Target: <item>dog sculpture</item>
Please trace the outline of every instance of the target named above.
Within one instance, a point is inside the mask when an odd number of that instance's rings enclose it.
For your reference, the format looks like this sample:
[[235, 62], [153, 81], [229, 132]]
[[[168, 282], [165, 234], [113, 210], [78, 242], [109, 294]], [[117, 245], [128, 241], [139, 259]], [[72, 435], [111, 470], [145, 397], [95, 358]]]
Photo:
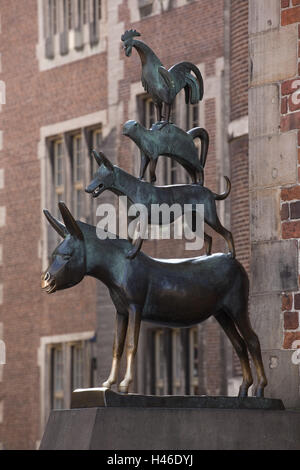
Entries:
[[[227, 184], [227, 190], [223, 193], [219, 195], [214, 193], [204, 186], [191, 184], [183, 185], [161, 186], [154, 186], [148, 182], [142, 181], [129, 174], [120, 168], [113, 165], [103, 153], [98, 154], [94, 149], [92, 153], [99, 167], [94, 178], [85, 191], [94, 197], [98, 197], [104, 190], [109, 190], [118, 195], [125, 195], [134, 204], [138, 203], [143, 205], [147, 208], [149, 224], [153, 223], [151, 216], [151, 206], [155, 204], [167, 204], [169, 208], [174, 204], [180, 204], [183, 214], [184, 204], [191, 204], [195, 213], [196, 208], [196, 204], [204, 204], [204, 221], [218, 233], [224, 237], [227, 242], [232, 256], [235, 257], [235, 251], [233, 238], [231, 233], [222, 226], [217, 214], [215, 201], [225, 199], [229, 195], [231, 187], [229, 179], [225, 177]], [[129, 258], [133, 258], [141, 248], [143, 240], [140, 236], [136, 242], [134, 247], [128, 254]], [[210, 236], [205, 233], [204, 237], [206, 253], [211, 255], [212, 240]], [[174, 221], [175, 213], [171, 211], [170, 214], [171, 217], [170, 222]]]
[[63, 239], [62, 243], [53, 251], [51, 264], [42, 276], [41, 286], [49, 294], [78, 284], [86, 274], [102, 281], [107, 287], [116, 309], [116, 322], [111, 373], [102, 386], [110, 388], [117, 379], [117, 373], [127, 335], [127, 363], [125, 377], [119, 385], [119, 390], [126, 394], [133, 379], [133, 364], [138, 345], [140, 322], [144, 320], [172, 327], [189, 327], [214, 316], [224, 330], [234, 347], [240, 360], [243, 374], [243, 379], [238, 396], [247, 396], [249, 388], [253, 381], [248, 356], [247, 348], [252, 356], [258, 379], [255, 395], [259, 397], [263, 396], [267, 382], [262, 361], [260, 345], [258, 338], [251, 326], [248, 314], [248, 295], [249, 285], [247, 273], [239, 262], [227, 254], [223, 254], [178, 260], [158, 260], [139, 252], [134, 260], [128, 260], [127, 255], [130, 244], [126, 239], [98, 239], [95, 227], [75, 220], [64, 203], [60, 202], [59, 207], [65, 225], [53, 217], [48, 211], [44, 211], [49, 222]]

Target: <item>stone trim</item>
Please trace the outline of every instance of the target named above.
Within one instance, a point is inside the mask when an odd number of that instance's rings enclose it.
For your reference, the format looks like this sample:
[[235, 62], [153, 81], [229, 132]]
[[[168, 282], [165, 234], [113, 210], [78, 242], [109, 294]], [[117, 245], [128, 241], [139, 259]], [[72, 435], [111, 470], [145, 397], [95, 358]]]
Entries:
[[89, 331], [85, 332], [73, 333], [48, 336], [44, 336], [40, 337], [40, 344], [37, 353], [37, 364], [40, 369], [40, 436], [42, 436], [43, 432], [50, 409], [50, 387], [48, 374], [49, 366], [49, 346], [58, 343], [66, 344], [81, 341], [86, 341], [92, 339], [95, 335], [95, 331]]
[[107, 46], [107, 21], [106, 2], [102, 1], [102, 16], [100, 21], [99, 19], [99, 40], [98, 44], [90, 45], [89, 32], [89, 22], [83, 26], [82, 34], [83, 33], [82, 49], [75, 49], [75, 28], [69, 31], [68, 34], [69, 52], [63, 55], [60, 52], [60, 35], [59, 26], [57, 33], [53, 36], [54, 54], [54, 59], [48, 59], [45, 55], [45, 41], [46, 41], [44, 32], [45, 28], [44, 23], [44, 13], [43, 0], [37, 0], [38, 4], [38, 26], [39, 34], [38, 43], [36, 46], [36, 54], [39, 64], [39, 70], [44, 71], [95, 55], [96, 54], [105, 53]]
[[51, 124], [40, 128], [40, 139], [37, 152], [41, 167], [41, 218], [41, 239], [39, 251], [40, 251], [42, 259], [42, 268], [43, 272], [47, 268], [48, 262], [48, 253], [47, 249], [48, 245], [48, 237], [47, 224], [42, 210], [47, 207], [48, 202], [50, 199], [50, 183], [49, 179], [50, 171], [50, 164], [48, 156], [47, 143], [47, 138], [60, 134], [62, 134], [84, 128], [91, 127], [97, 124], [101, 124], [103, 129], [103, 135], [107, 134], [107, 113], [106, 109], [101, 111], [60, 122]]

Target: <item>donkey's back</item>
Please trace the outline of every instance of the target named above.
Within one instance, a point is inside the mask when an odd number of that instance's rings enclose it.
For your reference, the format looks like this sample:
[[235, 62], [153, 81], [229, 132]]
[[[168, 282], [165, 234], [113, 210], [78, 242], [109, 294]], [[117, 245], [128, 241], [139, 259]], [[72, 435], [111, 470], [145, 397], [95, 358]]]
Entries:
[[135, 279], [134, 288], [129, 290], [131, 294], [129, 301], [140, 305], [143, 320], [150, 321], [170, 326], [187, 327], [199, 323], [223, 310], [231, 313], [233, 317], [242, 311], [247, 312], [248, 290], [248, 277], [242, 265], [229, 254], [217, 254], [181, 260], [174, 259], [166, 260], [149, 258], [142, 254], [132, 264], [132, 273], [128, 273], [129, 286], [134, 285], [130, 282], [131, 274]]

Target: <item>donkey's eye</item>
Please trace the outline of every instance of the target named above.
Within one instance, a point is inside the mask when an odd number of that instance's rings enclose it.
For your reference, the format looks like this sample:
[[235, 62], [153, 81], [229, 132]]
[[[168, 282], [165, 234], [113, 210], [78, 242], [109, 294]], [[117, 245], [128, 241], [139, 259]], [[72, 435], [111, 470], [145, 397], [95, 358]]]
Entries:
[[69, 255], [63, 255], [63, 259], [66, 260], [68, 260], [72, 257]]

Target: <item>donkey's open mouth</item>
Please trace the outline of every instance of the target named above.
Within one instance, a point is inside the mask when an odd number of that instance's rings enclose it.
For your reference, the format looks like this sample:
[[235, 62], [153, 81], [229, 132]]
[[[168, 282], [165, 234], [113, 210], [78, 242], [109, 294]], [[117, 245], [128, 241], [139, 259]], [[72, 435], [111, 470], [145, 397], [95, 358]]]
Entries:
[[54, 292], [56, 290], [56, 286], [55, 279], [51, 279], [47, 273], [46, 275], [42, 275], [42, 279], [41, 284], [42, 289], [49, 294]]

